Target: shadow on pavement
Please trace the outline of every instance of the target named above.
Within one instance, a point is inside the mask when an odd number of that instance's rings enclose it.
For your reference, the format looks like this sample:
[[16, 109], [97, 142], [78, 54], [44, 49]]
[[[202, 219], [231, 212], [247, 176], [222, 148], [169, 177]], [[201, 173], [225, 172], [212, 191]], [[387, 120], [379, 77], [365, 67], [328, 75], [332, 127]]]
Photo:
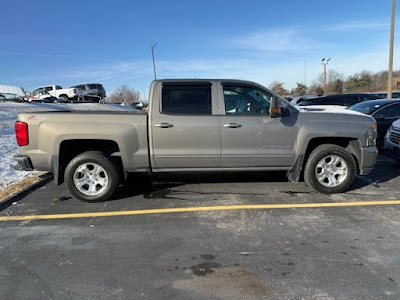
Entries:
[[232, 183], [255, 182], [287, 182], [286, 172], [264, 172], [214, 173], [195, 173], [173, 174], [164, 174], [158, 175], [152, 179], [150, 176], [142, 175], [130, 174], [124, 186], [121, 187], [111, 200], [118, 200], [123, 198], [141, 195], [148, 199], [157, 198], [169, 198], [170, 189], [187, 184], [210, 183]]

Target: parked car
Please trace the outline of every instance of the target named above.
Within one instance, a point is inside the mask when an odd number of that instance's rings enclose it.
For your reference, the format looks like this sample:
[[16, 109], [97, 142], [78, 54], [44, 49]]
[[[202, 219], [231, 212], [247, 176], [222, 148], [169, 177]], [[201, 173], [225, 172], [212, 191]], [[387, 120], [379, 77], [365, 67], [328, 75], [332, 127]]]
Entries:
[[396, 120], [398, 121], [393, 122], [388, 131], [385, 137], [384, 142], [385, 155], [386, 155], [395, 159], [400, 162], [400, 120]]
[[94, 202], [108, 199], [124, 181], [127, 172], [146, 172], [156, 176], [163, 173], [190, 172], [270, 171], [275, 170], [286, 171], [289, 181], [298, 182], [303, 173], [307, 185], [322, 193], [339, 193], [345, 191], [353, 182], [357, 166], [361, 175], [367, 175], [373, 171], [377, 156], [376, 139], [376, 121], [370, 116], [346, 109], [336, 112], [300, 108], [291, 104], [276, 94], [262, 86], [252, 82], [237, 80], [159, 80], [153, 81], [150, 88], [149, 109], [147, 114], [137, 111], [115, 112], [43, 112], [18, 114], [18, 120], [15, 124], [17, 141], [22, 154], [15, 158], [23, 168], [53, 172], [55, 184], [60, 184], [64, 180], [71, 194], [84, 201]]
[[88, 84], [81, 84], [74, 86], [70, 87], [73, 88], [77, 88], [81, 89], [83, 94], [84, 100], [95, 101], [97, 102], [106, 97], [106, 92], [102, 84], [94, 83], [90, 83]]
[[139, 102], [134, 102], [131, 104], [134, 108], [139, 110], [143, 110], [147, 108], [148, 104], [147, 102], [137, 101]]
[[[375, 94], [379, 96], [383, 99], [387, 99], [387, 93], [377, 93]], [[400, 92], [393, 92], [392, 94], [392, 98], [400, 98]]]
[[26, 94], [23, 88], [22, 87], [6, 85], [0, 85], [0, 94], [3, 96], [4, 100], [24, 101]]
[[28, 98], [28, 101], [38, 101], [43, 102], [46, 98], [48, 102], [52, 99], [60, 99], [64, 101], [73, 100], [78, 100], [82, 98], [83, 94], [82, 90], [79, 88], [74, 88], [64, 89], [60, 86], [56, 85], [51, 85], [49, 86], [45, 86], [37, 88], [32, 92]]
[[400, 118], [400, 99], [386, 100], [388, 99], [383, 99], [379, 100], [374, 100], [361, 103], [355, 105], [350, 107], [349, 110], [357, 111], [365, 114], [370, 115], [376, 120], [377, 124], [377, 130], [378, 134], [377, 141], [377, 145], [380, 149], [384, 147], [384, 138], [387, 131], [394, 121]]
[[288, 96], [284, 98], [292, 103], [292, 104], [297, 105], [304, 101], [306, 101], [308, 99], [315, 98], [323, 96], [324, 95], [318, 94], [320, 95], [312, 94], [305, 94], [307, 95], [295, 96]]
[[378, 95], [372, 94], [339, 94], [335, 95], [330, 95], [309, 99], [307, 99], [300, 103], [300, 106], [317, 105], [337, 105], [349, 107], [358, 103], [371, 100], [382, 99]]

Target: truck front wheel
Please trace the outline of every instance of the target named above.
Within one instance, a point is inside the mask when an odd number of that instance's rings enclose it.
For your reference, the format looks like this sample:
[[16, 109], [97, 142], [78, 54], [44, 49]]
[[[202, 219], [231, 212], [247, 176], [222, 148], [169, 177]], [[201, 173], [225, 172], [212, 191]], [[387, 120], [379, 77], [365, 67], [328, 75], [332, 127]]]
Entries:
[[343, 148], [339, 146], [331, 144], [325, 144], [317, 147], [310, 155], [307, 161], [304, 172], [304, 178], [306, 185], [313, 188], [319, 192], [327, 194], [340, 193], [345, 191], [352, 183], [354, 179], [356, 170], [356, 164], [352, 155]]
[[93, 151], [89, 151], [78, 155], [70, 161], [65, 170], [65, 181], [68, 189], [74, 197], [87, 202], [99, 202], [109, 199], [119, 186], [119, 175], [117, 166], [107, 157], [101, 152]]

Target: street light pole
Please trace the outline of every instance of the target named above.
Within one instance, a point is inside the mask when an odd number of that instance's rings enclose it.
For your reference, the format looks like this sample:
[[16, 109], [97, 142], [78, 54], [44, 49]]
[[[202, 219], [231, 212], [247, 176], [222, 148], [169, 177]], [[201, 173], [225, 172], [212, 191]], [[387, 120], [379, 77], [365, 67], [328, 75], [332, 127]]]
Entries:
[[327, 66], [329, 62], [331, 59], [332, 58], [328, 58], [326, 61], [325, 58], [322, 59], [322, 64], [324, 67], [324, 95], [328, 94], [327, 93]]
[[390, 46], [389, 57], [389, 63], [388, 82], [388, 90], [387, 97], [390, 101], [392, 98], [392, 86], [393, 66], [393, 56], [394, 40], [395, 20], [395, 0], [392, 0], [392, 7], [391, 26]]
[[154, 52], [155, 48], [158, 43], [155, 43], [155, 44], [151, 46], [152, 56], [153, 64], [154, 78], [156, 81], [156, 70], [155, 65]]
[[141, 88], [141, 89], [143, 93], [144, 98], [144, 102], [147, 102], [147, 99], [146, 94], [143, 88]]

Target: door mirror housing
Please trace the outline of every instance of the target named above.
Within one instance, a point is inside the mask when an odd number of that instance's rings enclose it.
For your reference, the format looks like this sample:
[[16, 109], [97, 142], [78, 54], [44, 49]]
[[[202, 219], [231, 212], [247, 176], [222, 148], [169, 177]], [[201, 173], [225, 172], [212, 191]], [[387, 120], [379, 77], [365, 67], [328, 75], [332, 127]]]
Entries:
[[271, 97], [270, 106], [270, 117], [272, 118], [276, 118], [281, 116], [282, 112], [280, 107], [279, 106], [279, 102], [277, 98], [277, 97], [272, 96], [274, 97]]

